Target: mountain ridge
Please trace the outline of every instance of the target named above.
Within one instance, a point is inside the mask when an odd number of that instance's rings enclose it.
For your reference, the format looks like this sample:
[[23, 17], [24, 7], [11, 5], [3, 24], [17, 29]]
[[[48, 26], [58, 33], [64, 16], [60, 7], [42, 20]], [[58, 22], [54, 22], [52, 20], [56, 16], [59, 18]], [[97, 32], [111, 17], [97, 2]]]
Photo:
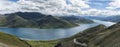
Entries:
[[[1, 21], [1, 26], [12, 27], [17, 27], [15, 28], [20, 27], [27, 27], [40, 28], [68, 28], [77, 26], [79, 25], [75, 23], [79, 23], [77, 22], [79, 21], [76, 22], [72, 22], [77, 20], [71, 19], [73, 20], [68, 20], [70, 19], [69, 17], [66, 21], [66, 19], [62, 19], [62, 18], [56, 16], [48, 15], [43, 14], [34, 12], [15, 12], [17, 13], [5, 14], [4, 18], [5, 16], [6, 20], [5, 18], [6, 21], [4, 25], [3, 23], [3, 26]], [[82, 20], [80, 21], [79, 22], [83, 23], [87, 23], [86, 22], [83, 21], [86, 20], [84, 21], [89, 21], [88, 23], [90, 23], [90, 22], [93, 23], [93, 21], [89, 20], [83, 18], [83, 20], [82, 18], [78, 20]], [[9, 23], [11, 24], [6, 24]]]

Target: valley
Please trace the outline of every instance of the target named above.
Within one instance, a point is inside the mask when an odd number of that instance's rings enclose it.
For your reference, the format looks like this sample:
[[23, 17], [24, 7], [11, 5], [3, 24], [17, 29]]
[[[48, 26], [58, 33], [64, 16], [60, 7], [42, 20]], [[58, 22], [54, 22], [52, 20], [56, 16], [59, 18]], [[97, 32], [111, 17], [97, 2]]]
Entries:
[[[46, 37], [46, 39], [42, 39], [40, 40], [40, 39], [31, 39], [30, 38], [28, 39], [27, 38], [25, 39], [25, 38], [22, 38], [18, 36], [18, 33], [22, 34], [22, 33], [19, 33], [23, 31], [23, 33], [28, 32], [28, 30], [30, 31], [32, 31], [30, 30], [31, 28], [30, 29], [27, 29], [27, 31], [24, 31], [24, 30], [18, 29], [16, 28], [15, 30], [12, 30], [10, 28], [0, 28], [0, 31], [2, 31], [8, 33], [8, 34], [15, 33], [15, 34], [12, 34], [16, 36], [17, 35], [18, 37], [27, 42], [27, 44], [29, 44], [29, 46], [32, 46], [32, 47], [40, 47], [43, 46], [43, 47], [54, 47], [55, 46], [57, 46], [60, 43], [61, 44], [62, 43], [62, 47], [64, 47], [64, 44], [65, 44], [65, 47], [68, 45], [66, 43], [68, 43], [69, 44], [69, 42], [68, 41], [73, 41], [74, 39], [77, 39], [78, 40], [77, 38], [81, 37], [81, 35], [80, 35], [82, 32], [85, 32], [89, 34], [89, 33], [92, 33], [92, 31], [98, 30], [98, 31], [104, 29], [116, 23], [111, 23], [111, 22], [103, 22], [103, 21], [99, 21], [99, 20], [92, 20], [97, 23], [89, 24], [87, 25], [86, 23], [83, 27], [81, 26], [75, 28], [73, 28], [74, 30], [71, 30], [71, 27], [70, 30], [66, 30], [66, 33], [68, 33], [71, 32], [70, 34], [71, 34], [70, 36], [67, 36], [67, 38], [65, 36], [57, 39], [53, 39], [52, 40], [50, 39], [50, 40], [47, 40], [50, 36], [49, 34], [47, 35], [47, 34], [46, 34], [46, 36], [48, 36], [48, 37]], [[36, 38], [42, 38], [41, 34], [44, 34], [42, 33], [40, 34], [40, 35], [37, 35], [37, 37]], [[52, 30], [53, 32], [52, 33], [50, 33], [51, 35], [52, 36], [52, 34], [55, 35], [53, 34], [54, 32], [57, 31], [56, 29], [55, 31]], [[46, 30], [46, 32], [44, 31], [43, 32], [48, 33], [48, 30]], [[61, 31], [63, 31], [63, 30], [59, 29], [60, 30], [59, 34]], [[78, 32], [76, 32], [77, 31], [76, 29], [79, 29]], [[71, 42], [70, 44], [73, 44], [74, 42]], [[10, 33], [10, 31], [14, 31]], [[40, 31], [39, 32], [41, 32], [43, 29]], [[19, 30], [20, 32], [16, 31]], [[38, 33], [38, 30], [37, 33], [34, 33], [37, 34]], [[100, 25], [100, 24], [103, 24], [103, 25]], [[88, 29], [88, 26], [90, 26]], [[35, 30], [33, 30], [35, 32], [36, 29]], [[49, 29], [49, 32], [51, 29]], [[72, 31], [75, 31], [75, 32], [72, 32]], [[71, 33], [74, 33], [74, 34], [71, 34]], [[45, 35], [42, 36], [45, 37]], [[32, 34], [28, 35], [29, 36]], [[87, 27], [86, 29], [85, 27]], [[85, 29], [83, 29], [84, 27]], [[69, 31], [69, 32], [67, 32], [67, 31]], [[54, 35], [53, 37], [55, 37]], [[15, 32], [18, 32], [18, 33]], [[60, 34], [63, 35], [63, 34]], [[25, 35], [22, 35], [25, 36]], [[108, 25], [108, 24], [110, 24]], [[91, 26], [91, 25], [93, 25]], [[15, 35], [15, 34], [17, 34]], [[60, 35], [58, 34], [58, 35]], [[32, 36], [34, 36], [32, 35]], [[26, 36], [26, 37], [28, 37]], [[38, 36], [40, 36], [38, 37]], [[85, 37], [83, 36], [83, 37]], [[105, 26], [104, 26], [105, 25]], [[90, 28], [90, 29], [89, 29]], [[17, 30], [16, 29], [17, 29]], [[82, 30], [81, 29], [82, 29]], [[75, 31], [76, 30], [76, 31]], [[81, 30], [81, 31], [80, 30]], [[8, 32], [9, 31], [9, 32]], [[91, 31], [91, 32], [90, 32]], [[31, 32], [30, 32], [31, 33]], [[76, 33], [75, 32], [76, 32]], [[88, 32], [89, 32], [89, 33]], [[56, 33], [55, 33], [56, 34]], [[48, 35], [49, 35], [49, 36]], [[72, 36], [72, 37], [71, 37]], [[51, 37], [52, 38], [52, 37]], [[6, 43], [5, 44], [6, 44]], [[8, 45], [8, 44], [7, 44]], [[74, 46], [74, 45], [73, 46]]]
[[[112, 30], [112, 28], [114, 32], [114, 28], [117, 31], [115, 28], [116, 28], [116, 24], [117, 25], [119, 26], [119, 22], [118, 24], [115, 23], [115, 22], [104, 21], [91, 19], [90, 20], [87, 18], [71, 16], [61, 16], [61, 17], [49, 15], [45, 15], [38, 13], [33, 12], [27, 13], [28, 12], [21, 13], [23, 12], [16, 12], [18, 13], [6, 14], [4, 16], [0, 16], [0, 27], [1, 25], [0, 30], [1, 34], [0, 35], [1, 35], [0, 40], [0, 46], [2, 46], [9, 47], [7, 46], [14, 47], [21, 47], [21, 46], [22, 45], [22, 47], [79, 47], [85, 46], [85, 47], [89, 45], [89, 47], [96, 47], [96, 45], [97, 43], [97, 46], [101, 46], [101, 44], [100, 40], [101, 42], [105, 40], [101, 38], [102, 31], [103, 33], [108, 31], [105, 31], [107, 30]], [[110, 46], [108, 45], [102, 45], [103, 46]], [[101, 40], [96, 39], [100, 37], [100, 39]], [[110, 34], [111, 34], [110, 32], [107, 36]], [[101, 35], [96, 35], [99, 34]], [[16, 42], [11, 42], [14, 41]], [[102, 42], [102, 44], [103, 43], [105, 42]], [[106, 35], [104, 36], [106, 37]], [[106, 39], [108, 38], [104, 38]], [[22, 44], [20, 45], [18, 44]], [[32, 16], [33, 15], [35, 16]], [[3, 32], [5, 33], [2, 33]], [[9, 35], [10, 34], [12, 35]], [[6, 39], [7, 38], [9, 39]], [[70, 44], [72, 45], [69, 45]]]
[[120, 47], [120, 0], [0, 0], [0, 47]]

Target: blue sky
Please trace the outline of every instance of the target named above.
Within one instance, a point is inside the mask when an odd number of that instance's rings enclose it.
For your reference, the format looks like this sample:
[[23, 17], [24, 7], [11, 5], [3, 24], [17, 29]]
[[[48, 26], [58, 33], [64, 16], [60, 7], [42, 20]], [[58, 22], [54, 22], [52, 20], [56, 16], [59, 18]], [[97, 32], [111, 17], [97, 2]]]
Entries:
[[103, 9], [108, 6], [108, 4], [112, 1], [90, 1], [90, 3], [88, 3], [91, 7], [99, 9]]
[[[113, 0], [85, 0], [87, 3], [88, 4], [93, 8], [100, 9], [105, 9], [105, 7], [110, 6], [108, 4]], [[71, 4], [70, 0], [66, 0], [67, 4]]]
[[[47, 14], [56, 15], [120, 15], [120, 0], [1, 0], [0, 3], [0, 13], [6, 13], [21, 11], [25, 12], [25, 11], [29, 12], [33, 11], [31, 12], [38, 12]], [[9, 7], [8, 5], [9, 3]]]
[[15, 2], [20, 1], [18, 0], [9, 0]]

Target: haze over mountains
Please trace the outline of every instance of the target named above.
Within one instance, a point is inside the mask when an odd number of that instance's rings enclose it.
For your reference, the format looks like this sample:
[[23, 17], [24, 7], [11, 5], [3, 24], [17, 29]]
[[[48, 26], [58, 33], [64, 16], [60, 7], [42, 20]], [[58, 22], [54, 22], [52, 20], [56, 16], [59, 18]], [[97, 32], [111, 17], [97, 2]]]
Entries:
[[66, 28], [73, 27], [78, 25], [79, 22], [79, 24], [82, 23], [93, 23], [93, 21], [83, 18], [77, 18], [73, 16], [71, 17], [60, 17], [49, 15], [45, 15], [40, 13], [34, 12], [15, 12], [17, 13], [5, 14], [4, 16], [0, 16], [1, 22], [0, 20], [0, 24], [1, 26], [10, 27], [30, 27], [45, 28]]
[[96, 16], [83, 16], [84, 18], [91, 19], [101, 20], [106, 21], [116, 22], [120, 22], [120, 15], [115, 15], [117, 16], [108, 16], [104, 17]]

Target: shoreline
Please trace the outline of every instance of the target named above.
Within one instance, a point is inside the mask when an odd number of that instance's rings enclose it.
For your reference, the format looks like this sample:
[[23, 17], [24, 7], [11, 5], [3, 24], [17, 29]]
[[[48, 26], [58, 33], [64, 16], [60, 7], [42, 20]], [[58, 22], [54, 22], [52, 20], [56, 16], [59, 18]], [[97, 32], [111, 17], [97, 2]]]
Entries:
[[21, 40], [30, 41], [53, 41], [60, 40], [60, 39], [48, 40], [36, 40], [32, 39], [20, 38]]

